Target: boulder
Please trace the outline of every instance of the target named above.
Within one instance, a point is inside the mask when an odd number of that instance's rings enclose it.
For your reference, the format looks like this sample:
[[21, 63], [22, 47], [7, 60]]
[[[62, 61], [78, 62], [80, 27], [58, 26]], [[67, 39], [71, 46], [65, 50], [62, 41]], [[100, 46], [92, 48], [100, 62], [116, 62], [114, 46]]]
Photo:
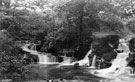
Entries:
[[[119, 36], [117, 35], [108, 35], [110, 36], [103, 37], [96, 40], [92, 42], [91, 46], [92, 52], [89, 56], [89, 58], [93, 58], [94, 55], [96, 55], [100, 58], [98, 59], [104, 58], [102, 59], [108, 62], [109, 62], [114, 59], [116, 58], [117, 54], [116, 49], [118, 48], [119, 42]], [[101, 67], [105, 67], [106, 65], [105, 66], [101, 66]]]
[[128, 62], [129, 60], [129, 64], [128, 65], [134, 68], [135, 68], [135, 38], [132, 38], [129, 42], [129, 48], [131, 52], [129, 55]]
[[79, 68], [79, 63], [75, 63], [74, 66], [75, 69]]
[[134, 53], [135, 51], [135, 38], [132, 38], [129, 42], [129, 47], [130, 51]]

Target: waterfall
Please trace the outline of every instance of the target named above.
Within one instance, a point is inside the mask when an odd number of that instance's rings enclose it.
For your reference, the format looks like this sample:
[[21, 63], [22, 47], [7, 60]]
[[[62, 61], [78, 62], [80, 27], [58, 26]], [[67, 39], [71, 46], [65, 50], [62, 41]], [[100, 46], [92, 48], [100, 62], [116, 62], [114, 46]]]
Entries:
[[87, 53], [85, 57], [81, 60], [76, 62], [74, 62], [71, 64], [79, 63], [79, 65], [85, 65], [89, 66], [90, 62], [89, 61], [89, 56], [92, 52], [91, 48]]
[[89, 50], [86, 55], [83, 59], [79, 61], [81, 65], [86, 64], [89, 66], [90, 64], [89, 60], [89, 56], [92, 52], [92, 50]]
[[41, 53], [43, 54], [38, 55], [39, 59], [39, 63], [42, 64], [52, 64], [59, 63], [57, 61], [57, 57], [50, 55], [52, 54], [45, 53]]
[[[42, 53], [35, 50], [32, 50], [28, 48], [31, 44], [27, 44], [21, 48], [23, 49], [23, 50], [30, 53], [34, 55], [37, 55], [39, 59], [39, 63], [42, 64], [48, 64], [53, 63], [51, 64], [57, 63], [58, 65], [57, 58], [58, 57], [53, 56], [50, 54], [46, 53]], [[89, 61], [89, 57], [87, 57], [91, 54], [92, 50], [89, 50], [86, 55], [82, 60], [71, 63], [72, 57], [68, 57], [66, 56], [67, 55], [63, 56], [63, 60], [65, 60], [59, 64], [63, 65], [74, 65], [75, 63], [79, 63], [79, 65], [85, 65], [89, 66], [90, 62]], [[96, 56], [94, 56], [93, 60], [93, 64], [92, 64], [94, 68]], [[32, 49], [36, 48], [35, 47], [35, 46], [36, 45], [32, 46]]]
[[71, 62], [71, 57], [67, 57], [65, 54], [64, 56], [60, 56], [63, 58], [63, 62], [59, 63], [62, 65], [73, 65]]
[[129, 56], [130, 51], [128, 45], [124, 42], [122, 43], [120, 43], [118, 49], [123, 50], [123, 52], [122, 53], [118, 53], [117, 57], [116, 58], [112, 63], [112, 67], [111, 65], [110, 69], [115, 69], [119, 68], [117, 69], [124, 67], [126, 67], [128, 63], [126, 60]]
[[[26, 45], [22, 47], [23, 50], [30, 53], [30, 54], [37, 55], [39, 59], [39, 64], [57, 64], [58, 62], [57, 61], [57, 57], [54, 56], [49, 53], [42, 53], [35, 50], [32, 50], [28, 48], [31, 44], [24, 44]], [[31, 48], [34, 49], [35, 49], [35, 45]]]
[[95, 63], [96, 65], [96, 55], [94, 55], [93, 58], [92, 63], [90, 67], [91, 68], [96, 68]]
[[60, 62], [60, 66], [65, 65], [74, 65], [76, 63], [80, 63], [78, 64], [82, 66], [85, 65], [89, 66], [89, 57], [88, 57], [90, 53], [91, 55], [92, 50], [89, 50], [86, 55], [82, 60], [76, 61], [71, 63], [72, 58], [71, 60], [72, 57], [68, 57], [64, 56], [63, 58], [64, 60], [61, 64]]
[[49, 62], [47, 55], [43, 54], [39, 55], [38, 54], [39, 59], [39, 63], [43, 63], [41, 64]]
[[[118, 53], [116, 59], [115, 58], [113, 62], [112, 60], [112, 64], [111, 67], [110, 67], [106, 69], [97, 70], [98, 73], [104, 73], [102, 74], [110, 73], [114, 73], [115, 75], [115, 73], [119, 74], [121, 73], [117, 70], [119, 70], [127, 68], [128, 62], [126, 60], [129, 56], [130, 51], [127, 43], [125, 42], [121, 42], [118, 47], [118, 50], [123, 50], [123, 52], [122, 53]], [[124, 69], [123, 71], [125, 71]]]

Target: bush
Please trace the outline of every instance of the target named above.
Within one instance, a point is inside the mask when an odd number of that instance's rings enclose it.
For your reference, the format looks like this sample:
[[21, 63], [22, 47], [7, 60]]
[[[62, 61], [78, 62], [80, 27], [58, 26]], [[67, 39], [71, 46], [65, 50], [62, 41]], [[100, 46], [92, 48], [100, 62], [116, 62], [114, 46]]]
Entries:
[[30, 70], [29, 69], [26, 65], [25, 67], [22, 60], [23, 57], [23, 54], [21, 54], [21, 48], [20, 48], [17, 46], [16, 46], [14, 42], [5, 40], [0, 40], [2, 44], [0, 44], [0, 49], [1, 47], [0, 52], [0, 70], [1, 68], [0, 73], [2, 74], [2, 78], [9, 79], [17, 80], [21, 80], [25, 79], [25, 74], [28, 74], [26, 73]]

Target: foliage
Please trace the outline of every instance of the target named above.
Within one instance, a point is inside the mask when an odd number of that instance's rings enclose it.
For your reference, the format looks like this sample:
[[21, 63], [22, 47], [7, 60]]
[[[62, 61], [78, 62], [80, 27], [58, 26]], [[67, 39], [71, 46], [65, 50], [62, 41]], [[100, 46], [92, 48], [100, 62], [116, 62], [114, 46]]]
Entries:
[[[135, 1], [133, 0], [78, 0], [36, 0], [32, 1], [26, 0], [14, 0], [14, 3], [10, 0], [1, 0], [0, 3], [0, 30], [5, 32], [4, 33], [0, 32], [0, 54], [1, 58], [0, 62], [5, 61], [5, 62], [1, 63], [2, 66], [6, 66], [4, 68], [5, 72], [9, 71], [10, 74], [10, 72], [8, 69], [11, 65], [13, 62], [13, 68], [18, 69], [25, 67], [20, 60], [22, 57], [22, 55], [19, 49], [16, 45], [16, 41], [20, 41], [25, 40], [32, 42], [34, 42], [41, 41], [40, 48], [40, 50], [45, 52], [54, 51], [55, 55], [60, 50], [66, 48], [75, 50], [75, 57], [79, 59], [83, 58], [87, 51], [88, 51], [92, 41], [96, 38], [102, 37], [106, 35], [113, 34], [117, 34], [122, 36], [126, 36], [130, 34], [134, 34], [135, 30], [134, 27]], [[14, 60], [11, 63], [10, 60]]]
[[22, 76], [24, 80], [25, 78], [25, 74], [27, 74], [27, 70], [29, 70], [29, 68], [23, 65], [23, 60], [22, 62], [23, 55], [21, 53], [21, 48], [16, 45], [15, 44], [13, 41], [12, 42], [10, 38], [9, 40], [10, 36], [9, 38], [8, 35], [4, 38], [1, 38], [1, 37], [5, 36], [3, 33], [3, 36], [1, 32], [1, 34], [0, 41], [0, 70], [1, 68], [0, 72], [2, 75], [0, 78], [6, 78], [4, 79], [9, 78], [10, 78], [14, 80], [22, 80]]

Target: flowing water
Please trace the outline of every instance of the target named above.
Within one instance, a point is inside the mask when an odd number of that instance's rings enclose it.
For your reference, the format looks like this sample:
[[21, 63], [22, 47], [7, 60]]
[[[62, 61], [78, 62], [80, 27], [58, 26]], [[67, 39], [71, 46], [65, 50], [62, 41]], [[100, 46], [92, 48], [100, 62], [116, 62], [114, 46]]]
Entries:
[[89, 57], [87, 57], [91, 54], [92, 50], [89, 50], [86, 55], [83, 59], [76, 62], [74, 62], [71, 64], [79, 63], [79, 65], [82, 65], [80, 66], [85, 65], [89, 66], [90, 62], [89, 61]]
[[91, 68], [96, 68], [95, 63], [96, 65], [96, 55], [94, 55], [93, 58], [92, 63], [90, 67]]
[[[42, 53], [35, 50], [35, 46], [30, 47], [30, 49], [28, 48], [30, 45], [31, 44], [27, 44], [21, 48], [23, 49], [23, 50], [30, 53], [34, 55], [37, 55], [39, 59], [39, 63], [42, 64], [56, 64], [57, 63], [58, 64], [57, 60], [59, 60], [54, 56], [53, 56], [50, 54], [46, 53]], [[89, 63], [89, 58], [88, 57], [90, 53], [91, 55], [92, 50], [89, 50], [86, 55], [83, 59], [72, 63], [71, 60], [72, 62], [72, 57], [62, 56], [60, 57], [62, 57], [64, 61], [60, 63], [59, 62], [60, 66], [65, 65], [74, 65], [75, 63], [79, 63], [79, 65], [87, 65], [88, 67]], [[94, 59], [93, 63], [95, 61]]]
[[[98, 74], [94, 74], [101, 77], [103, 77], [110, 79], [114, 79], [110, 81], [104, 81], [106, 82], [133, 82], [134, 79], [135, 81], [134, 77], [135, 79], [133, 72], [133, 68], [126, 65], [128, 65], [127, 57], [128, 59], [130, 51], [127, 43], [125, 42], [121, 42], [118, 47], [118, 50], [123, 50], [123, 52], [122, 53], [118, 53], [116, 59], [115, 58], [113, 62], [112, 60], [112, 64], [111, 67], [105, 69], [97, 70], [94, 72]], [[127, 81], [127, 79], [129, 79], [131, 80], [129, 80]], [[125, 77], [127, 78], [126, 80]]]
[[89, 50], [84, 58], [81, 60], [73, 62], [70, 62], [73, 60], [71, 58], [73, 57], [65, 57], [67, 56], [63, 57], [64, 59], [65, 60], [61, 63], [60, 64], [59, 66], [72, 65], [76, 64], [77, 63], [81, 66], [85, 65], [88, 66], [89, 66], [90, 62], [89, 61], [89, 57], [88, 57], [90, 53], [91, 55], [92, 50]]
[[71, 57], [67, 57], [65, 54], [64, 56], [60, 56], [63, 58], [63, 62], [60, 63], [60, 66], [65, 65], [74, 65], [70, 62], [72, 61]]
[[112, 63], [111, 67], [107, 68], [108, 69], [98, 70], [102, 73], [105, 73], [114, 72], [118, 69], [123, 68], [121, 67], [126, 67], [128, 63], [126, 60], [129, 56], [130, 51], [128, 46], [127, 43], [123, 43], [125, 42], [121, 43], [120, 43], [118, 47], [118, 50], [123, 50], [123, 52], [122, 53], [118, 53], [116, 59], [114, 59], [114, 61]]
[[[104, 69], [99, 69], [101, 70], [94, 69], [96, 70], [88, 73], [98, 76], [99, 77], [107, 78], [106, 79], [97, 81], [89, 81], [92, 82], [134, 82], [135, 80], [135, 75], [133, 74], [133, 70], [132, 68], [127, 66], [128, 62], [126, 60], [129, 56], [130, 51], [127, 43], [125, 42], [123, 42], [119, 44], [118, 50], [123, 50], [123, 52], [122, 53], [118, 53], [116, 59], [113, 60], [112, 63], [111, 67]], [[63, 56], [64, 61], [60, 63], [54, 61], [58, 59], [47, 57], [50, 56], [51, 56], [51, 54], [43, 53], [39, 52], [35, 50], [32, 50], [28, 48], [29, 44], [27, 44], [21, 48], [23, 49], [23, 50], [39, 57], [39, 63], [42, 64], [56, 64], [56, 63], [60, 65], [61, 66], [74, 65], [75, 63], [79, 63], [79, 65], [89, 65], [90, 61], [89, 63], [89, 59], [88, 57], [90, 53], [91, 55], [92, 50], [89, 50], [85, 57], [82, 60], [71, 63], [71, 57], [69, 57]], [[95, 67], [96, 56], [94, 56], [93, 59], [91, 67]], [[54, 70], [52, 71], [55, 71], [55, 67], [54, 65]], [[74, 73], [76, 71], [73, 71], [73, 75]], [[67, 73], [71, 73], [69, 72], [71, 71], [67, 72]], [[80, 82], [84, 82], [86, 81], [82, 81]], [[62, 70], [61, 67], [60, 69]], [[65, 75], [67, 75], [66, 73]]]
[[[39, 64], [57, 64], [58, 62], [56, 57], [51, 55], [50, 53], [43, 53], [36, 51], [34, 46], [31, 46], [33, 47], [29, 49], [28, 46], [29, 48], [30, 44], [26, 44], [26, 45], [22, 47], [23, 50], [30, 53], [30, 54], [37, 55], [39, 59]], [[33, 49], [35, 50], [32, 50]]]

